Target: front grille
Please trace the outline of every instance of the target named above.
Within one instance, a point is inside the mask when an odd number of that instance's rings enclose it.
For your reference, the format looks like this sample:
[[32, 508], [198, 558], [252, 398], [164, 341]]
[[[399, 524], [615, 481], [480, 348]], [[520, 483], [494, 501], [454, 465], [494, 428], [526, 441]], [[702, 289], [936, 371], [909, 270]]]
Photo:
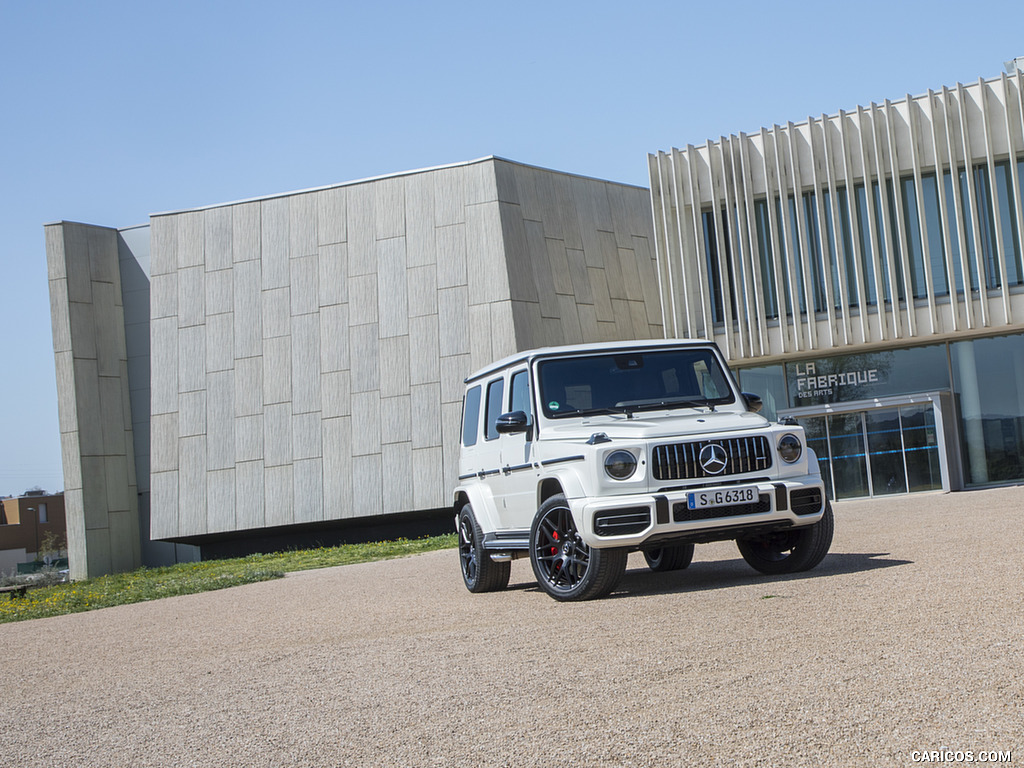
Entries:
[[797, 515], [810, 515], [815, 514], [821, 511], [822, 503], [822, 494], [820, 489], [816, 488], [794, 490], [791, 494], [791, 501], [793, 512]]
[[673, 504], [673, 520], [678, 523], [726, 517], [759, 514], [771, 511], [771, 500], [769, 494], [760, 494], [757, 502], [745, 504], [691, 510], [685, 502]]
[[609, 536], [635, 534], [644, 531], [650, 524], [651, 519], [650, 510], [646, 507], [633, 507], [600, 511], [595, 514], [594, 523], [595, 532], [600, 536]]
[[[766, 470], [772, 466], [772, 456], [768, 438], [760, 436], [740, 437], [655, 446], [652, 454], [653, 476], [659, 481], [709, 478]], [[700, 455], [703, 448], [712, 443], [722, 446], [726, 451], [727, 463], [723, 470], [714, 474], [707, 473], [700, 463]]]

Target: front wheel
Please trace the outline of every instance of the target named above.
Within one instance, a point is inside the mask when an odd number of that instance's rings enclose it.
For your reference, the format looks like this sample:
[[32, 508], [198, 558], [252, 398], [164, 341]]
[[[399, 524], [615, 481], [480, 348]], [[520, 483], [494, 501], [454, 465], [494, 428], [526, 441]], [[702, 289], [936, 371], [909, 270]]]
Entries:
[[793, 573], [812, 569], [822, 561], [829, 550], [833, 537], [834, 521], [830, 504], [826, 502], [825, 512], [820, 521], [812, 525], [736, 540], [739, 551], [750, 566], [762, 573], [772, 575]]
[[530, 547], [530, 560], [538, 585], [553, 598], [560, 601], [582, 601], [606, 595], [614, 589], [625, 570], [628, 552], [621, 548], [601, 549], [591, 548], [584, 543], [577, 530], [570, 509], [563, 494], [546, 499], [537, 513], [531, 528]]
[[477, 593], [501, 590], [507, 586], [510, 576], [510, 563], [493, 561], [482, 545], [483, 534], [474, 516], [470, 504], [465, 504], [460, 512], [458, 522], [460, 566], [465, 585], [470, 592]]

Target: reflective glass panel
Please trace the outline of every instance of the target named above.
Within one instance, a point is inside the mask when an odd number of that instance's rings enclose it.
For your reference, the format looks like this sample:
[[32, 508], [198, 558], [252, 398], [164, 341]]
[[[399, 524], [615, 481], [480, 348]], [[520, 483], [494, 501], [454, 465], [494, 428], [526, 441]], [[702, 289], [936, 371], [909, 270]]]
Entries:
[[941, 489], [942, 483], [938, 439], [934, 417], [934, 410], [932, 404], [901, 406], [900, 411], [907, 476], [910, 492]]
[[892, 408], [867, 411], [865, 415], [865, 421], [873, 494], [879, 495], [903, 493], [907, 491], [903, 453], [899, 409]]
[[836, 414], [827, 416], [827, 421], [831, 454], [831, 467], [835, 491], [835, 499], [861, 497], [869, 495], [867, 466], [861, 412], [851, 414]]

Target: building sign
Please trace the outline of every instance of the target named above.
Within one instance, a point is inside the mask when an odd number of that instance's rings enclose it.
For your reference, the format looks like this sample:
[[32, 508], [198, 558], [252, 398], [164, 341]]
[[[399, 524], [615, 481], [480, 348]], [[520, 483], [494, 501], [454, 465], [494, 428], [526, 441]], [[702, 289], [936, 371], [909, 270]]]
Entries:
[[892, 361], [892, 353], [869, 353], [860, 355], [834, 357], [786, 364], [786, 371], [791, 407], [846, 402], [880, 396], [887, 393]]
[[836, 390], [840, 388], [853, 387], [861, 387], [879, 382], [879, 370], [875, 368], [865, 370], [845, 371], [826, 373], [818, 373], [818, 364], [811, 362], [794, 364], [794, 377], [796, 390], [795, 397], [797, 401], [809, 398], [829, 398], [835, 401], [850, 399], [839, 395]]

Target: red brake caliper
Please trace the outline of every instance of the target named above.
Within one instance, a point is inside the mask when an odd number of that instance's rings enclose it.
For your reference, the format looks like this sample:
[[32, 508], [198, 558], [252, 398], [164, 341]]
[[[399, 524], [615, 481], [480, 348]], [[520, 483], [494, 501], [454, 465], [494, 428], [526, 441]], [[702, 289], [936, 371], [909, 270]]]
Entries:
[[[558, 553], [558, 546], [551, 546], [551, 555], [553, 556]], [[559, 539], [558, 531], [554, 530], [552, 533], [552, 538], [557, 542]], [[556, 568], [559, 566], [556, 564]]]

